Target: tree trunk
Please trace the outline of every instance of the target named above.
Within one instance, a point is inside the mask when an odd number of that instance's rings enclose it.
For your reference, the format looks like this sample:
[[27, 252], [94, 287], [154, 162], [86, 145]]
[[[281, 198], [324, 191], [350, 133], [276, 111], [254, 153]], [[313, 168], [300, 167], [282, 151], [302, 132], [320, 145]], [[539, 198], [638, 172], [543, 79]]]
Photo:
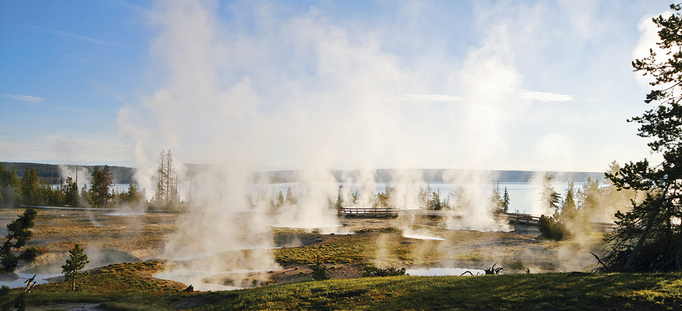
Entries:
[[634, 262], [634, 258], [635, 258], [649, 231], [653, 224], [658, 213], [654, 212], [655, 213], [652, 213], [642, 234], [636, 245], [623, 268], [625, 270], [629, 270]]

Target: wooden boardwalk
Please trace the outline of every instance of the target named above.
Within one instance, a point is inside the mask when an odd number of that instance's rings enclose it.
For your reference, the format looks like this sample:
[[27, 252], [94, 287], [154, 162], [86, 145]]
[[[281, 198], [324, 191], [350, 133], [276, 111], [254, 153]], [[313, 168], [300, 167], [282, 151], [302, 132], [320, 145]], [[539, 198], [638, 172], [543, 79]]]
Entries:
[[339, 215], [350, 217], [398, 217], [399, 209], [387, 208], [383, 208], [361, 207], [344, 207], [339, 211]]

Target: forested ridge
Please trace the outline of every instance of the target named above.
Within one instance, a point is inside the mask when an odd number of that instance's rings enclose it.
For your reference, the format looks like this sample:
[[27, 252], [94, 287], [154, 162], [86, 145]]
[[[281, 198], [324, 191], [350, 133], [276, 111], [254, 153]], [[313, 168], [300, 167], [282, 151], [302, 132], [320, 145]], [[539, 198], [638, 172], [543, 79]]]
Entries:
[[[0, 162], [9, 169], [14, 168], [17, 174], [21, 179], [27, 167], [34, 169], [39, 177], [51, 184], [60, 184], [62, 176], [59, 165], [42, 163], [18, 162]], [[490, 175], [496, 182], [528, 182], [538, 172], [534, 171], [512, 170], [496, 170], [483, 172]], [[555, 177], [555, 181], [573, 181], [582, 182], [590, 178], [594, 180], [604, 180], [604, 172], [548, 172]], [[274, 182], [296, 182], [297, 170], [275, 170], [273, 171], [258, 171], [253, 174], [259, 176], [264, 175]], [[133, 177], [135, 172], [135, 168], [122, 166], [110, 166], [115, 184], [127, 184], [134, 183]], [[447, 169], [414, 169], [408, 171], [420, 172], [423, 177], [424, 182], [446, 182], [443, 178], [443, 174]], [[376, 182], [391, 182], [394, 170], [390, 169], [377, 169], [374, 174]], [[359, 173], [359, 170], [331, 170], [332, 175], [338, 180], [342, 180], [341, 175]], [[195, 172], [211, 166], [202, 164], [187, 164], [189, 177]], [[103, 167], [103, 165], [81, 165], [77, 167], [87, 169], [89, 176], [96, 166]], [[69, 164], [65, 166], [73, 170], [78, 166]], [[463, 173], [468, 170], [454, 170]]]

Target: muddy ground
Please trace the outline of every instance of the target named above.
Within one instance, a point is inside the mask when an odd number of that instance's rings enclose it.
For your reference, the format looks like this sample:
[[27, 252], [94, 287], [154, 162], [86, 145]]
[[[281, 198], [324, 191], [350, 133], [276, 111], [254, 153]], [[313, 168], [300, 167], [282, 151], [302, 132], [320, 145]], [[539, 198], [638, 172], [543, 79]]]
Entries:
[[[423, 240], [402, 237], [402, 231], [406, 225], [391, 218], [341, 218], [342, 231], [356, 233], [349, 235], [323, 235], [314, 230], [285, 229], [281, 228], [273, 229], [275, 246], [283, 248], [276, 251], [280, 268], [267, 271], [265, 277], [261, 274], [240, 276], [240, 284], [233, 284], [229, 276], [214, 275], [207, 281], [227, 285], [248, 286], [303, 281], [311, 278], [310, 259], [316, 250], [324, 255], [319, 249], [309, 247], [324, 245], [359, 245], [363, 247], [338, 250], [343, 258], [323, 257], [330, 278], [361, 278], [364, 266], [417, 268], [442, 267], [484, 269], [495, 263], [504, 267], [506, 273], [534, 273], [568, 271], [587, 271], [595, 267], [595, 260], [589, 252], [600, 252], [603, 246], [601, 235], [596, 233], [578, 241], [556, 242], [540, 239], [537, 228], [519, 225], [509, 232], [487, 232], [445, 229], [440, 220], [426, 217], [416, 219], [408, 228], [442, 240]], [[89, 269], [117, 262], [131, 262], [156, 259], [161, 255], [167, 236], [174, 232], [179, 214], [170, 212], [142, 213], [132, 211], [112, 212], [48, 209], [41, 209], [38, 213], [30, 246], [36, 247], [40, 254], [37, 260], [30, 265], [20, 267], [22, 271], [49, 273], [60, 273], [60, 268], [74, 244], [81, 244], [85, 248], [90, 260]], [[6, 224], [22, 213], [24, 209], [0, 209], [0, 235], [6, 235]], [[293, 252], [291, 261], [282, 253]]]

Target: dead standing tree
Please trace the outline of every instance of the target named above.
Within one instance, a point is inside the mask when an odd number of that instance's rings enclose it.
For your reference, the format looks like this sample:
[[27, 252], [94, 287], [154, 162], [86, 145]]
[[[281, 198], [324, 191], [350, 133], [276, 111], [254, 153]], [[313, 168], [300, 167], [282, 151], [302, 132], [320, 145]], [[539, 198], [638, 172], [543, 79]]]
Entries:
[[179, 200], [177, 184], [178, 176], [173, 161], [171, 149], [166, 152], [165, 150], [160, 153], [158, 162], [159, 166], [157, 170], [157, 178], [156, 176], [157, 185], [155, 201], [160, 205], [167, 207], [170, 207], [176, 204]]

